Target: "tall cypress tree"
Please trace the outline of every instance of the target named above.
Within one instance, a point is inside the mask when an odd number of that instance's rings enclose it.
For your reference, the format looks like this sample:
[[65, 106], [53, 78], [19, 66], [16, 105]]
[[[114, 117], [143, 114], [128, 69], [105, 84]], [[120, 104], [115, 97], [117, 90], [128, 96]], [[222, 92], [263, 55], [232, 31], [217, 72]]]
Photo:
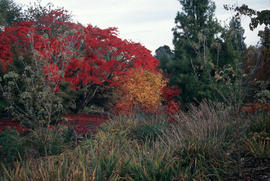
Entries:
[[235, 66], [240, 63], [241, 60], [244, 55], [247, 48], [246, 48], [244, 33], [244, 29], [242, 28], [240, 18], [232, 17], [228, 27], [224, 28], [224, 30], [221, 36], [224, 40], [221, 45], [221, 50], [220, 50], [218, 66], [222, 67], [228, 64], [236, 68]]
[[[241, 55], [238, 50], [234, 48], [234, 45], [238, 47], [241, 42], [237, 43], [236, 39], [241, 39], [244, 32], [240, 31], [235, 32], [237, 28], [242, 26], [238, 22], [234, 21], [235, 24], [231, 23], [231, 27], [227, 29], [221, 27], [216, 18], [214, 13], [216, 7], [214, 2], [210, 0], [179, 0], [182, 7], [182, 11], [178, 12], [175, 21], [176, 26], [172, 29], [174, 37], [173, 40], [174, 49], [171, 58], [164, 61], [164, 57], [161, 61], [162, 65], [161, 68], [165, 70], [170, 76], [170, 83], [177, 86], [183, 90], [179, 101], [184, 104], [192, 102], [199, 102], [203, 99], [220, 99], [216, 91], [213, 87], [215, 71], [219, 70], [229, 64], [233, 64]], [[240, 37], [233, 38], [236, 34]], [[158, 58], [161, 56], [155, 56]]]
[[182, 6], [182, 11], [177, 13], [175, 20], [176, 25], [173, 29], [174, 38], [173, 39], [175, 59], [170, 62], [167, 68], [172, 72], [171, 77], [171, 83], [180, 87], [183, 92], [181, 97], [183, 104], [195, 101], [200, 101], [205, 98], [212, 98], [213, 93], [209, 87], [209, 75], [213, 73], [214, 63], [217, 58], [216, 47], [216, 42], [221, 41], [217, 39], [217, 35], [221, 33], [222, 29], [214, 16], [215, 6], [214, 2], [207, 0], [178, 0]]
[[209, 44], [213, 41], [214, 37], [221, 29], [217, 21], [214, 17], [215, 5], [211, 0], [178, 0], [182, 6], [182, 11], [177, 13], [175, 20], [176, 25], [173, 29], [174, 39], [173, 37], [173, 42], [175, 49], [175, 54], [181, 54], [183, 48], [187, 49], [188, 53], [194, 53], [194, 48], [192, 47], [192, 43], [198, 43], [202, 41], [201, 37], [208, 42], [203, 42]]

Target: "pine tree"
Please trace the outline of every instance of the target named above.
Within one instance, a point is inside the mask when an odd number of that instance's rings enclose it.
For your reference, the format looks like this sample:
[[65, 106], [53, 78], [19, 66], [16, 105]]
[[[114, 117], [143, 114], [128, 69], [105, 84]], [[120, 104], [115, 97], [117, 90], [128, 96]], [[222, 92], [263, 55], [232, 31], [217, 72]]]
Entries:
[[22, 17], [21, 8], [20, 6], [16, 4], [11, 0], [0, 0], [0, 26], [9, 26], [13, 24], [15, 22], [20, 21]]
[[205, 98], [211, 98], [213, 93], [209, 87], [209, 74], [212, 74], [214, 66], [214, 62], [217, 58], [216, 48], [217, 36], [221, 31], [222, 29], [214, 16], [215, 6], [214, 2], [207, 0], [179, 0], [182, 6], [182, 12], [178, 12], [175, 21], [176, 25], [173, 29], [174, 39], [173, 39], [175, 59], [168, 64], [168, 69], [172, 69], [171, 83], [180, 87], [183, 92], [181, 101], [185, 104], [194, 101], [200, 101]]
[[155, 57], [159, 60], [160, 64], [160, 68], [164, 70], [166, 70], [167, 64], [174, 56], [173, 52], [172, 51], [169, 46], [165, 45], [160, 47], [155, 51]]
[[221, 68], [229, 64], [233, 67], [234, 67], [235, 70], [239, 68], [240, 67], [235, 67], [238, 66], [242, 61], [242, 59], [247, 49], [244, 41], [245, 39], [244, 34], [244, 30], [241, 24], [240, 18], [234, 17], [232, 17], [231, 22], [230, 20], [229, 26], [224, 28], [221, 36], [223, 40], [220, 45], [220, 48], [218, 58], [218, 62], [216, 62], [217, 66]]
[[[182, 11], [177, 13], [175, 20], [176, 25], [173, 29], [173, 44], [174, 46], [173, 55], [168, 56], [158, 56], [158, 50], [156, 53], [156, 57], [160, 60], [162, 69], [169, 73], [170, 77], [170, 83], [173, 85], [177, 85], [182, 91], [180, 100], [184, 105], [191, 102], [199, 102], [204, 99], [220, 99], [220, 96], [213, 87], [220, 87], [217, 85], [213, 86], [213, 84], [218, 84], [215, 80], [215, 73], [224, 68], [228, 68], [228, 65], [235, 68], [238, 66], [245, 47], [243, 35], [243, 30], [240, 22], [236, 20], [232, 20], [229, 28], [223, 28], [218, 22], [214, 14], [216, 8], [214, 2], [210, 0], [178, 0], [182, 6]], [[167, 57], [167, 60], [163, 58]]]

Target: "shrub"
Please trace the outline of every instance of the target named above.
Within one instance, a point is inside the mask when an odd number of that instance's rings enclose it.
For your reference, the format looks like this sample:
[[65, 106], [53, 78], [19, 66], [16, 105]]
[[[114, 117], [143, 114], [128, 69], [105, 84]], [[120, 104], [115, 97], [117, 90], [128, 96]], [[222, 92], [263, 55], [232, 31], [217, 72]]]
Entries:
[[262, 161], [262, 160], [270, 158], [270, 124], [269, 113], [257, 113], [256, 117], [255, 115], [255, 120], [252, 121], [247, 131], [246, 135], [243, 139], [242, 143], [245, 151], [246, 151], [248, 155], [250, 155], [256, 159]]
[[120, 93], [121, 97], [119, 102], [115, 105], [116, 112], [132, 112], [132, 110], [137, 109], [141, 110], [145, 112], [152, 112], [152, 113], [156, 112], [160, 109], [162, 98], [162, 90], [165, 86], [168, 81], [164, 80], [161, 73], [147, 70], [139, 69], [134, 69], [130, 71], [123, 77], [116, 77], [116, 78], [120, 85]]
[[[14, 70], [12, 70], [3, 75], [3, 80], [1, 83], [2, 90], [5, 97], [9, 105], [8, 109], [14, 119], [21, 122], [24, 126], [31, 129], [35, 129], [39, 127], [47, 127], [51, 124], [55, 124], [61, 120], [61, 115], [63, 112], [62, 100], [58, 97], [55, 91], [55, 84], [47, 81], [42, 68], [43, 62], [34, 60], [30, 64], [24, 67], [20, 67], [21, 70], [19, 70], [15, 67], [10, 68]], [[22, 62], [26, 62], [23, 59]]]
[[[70, 83], [69, 89], [74, 90], [73, 95], [74, 100], [72, 102], [75, 106], [71, 110], [77, 112], [83, 110], [84, 106], [89, 106], [91, 102], [97, 95], [101, 95], [105, 92], [104, 88], [108, 87], [108, 91], [117, 84], [112, 77], [123, 75], [131, 69], [136, 68], [148, 69], [154, 71], [158, 65], [158, 61], [151, 54], [149, 50], [139, 44], [123, 40], [117, 37], [117, 30], [114, 28], [109, 28], [104, 30], [90, 25], [86, 27], [69, 21], [69, 15], [66, 11], [59, 9], [44, 11], [38, 16], [28, 21], [24, 21], [4, 29], [0, 34], [1, 43], [0, 44], [0, 63], [4, 73], [10, 71], [8, 66], [14, 64], [16, 59], [19, 60], [19, 57], [28, 58], [30, 63], [37, 61], [43, 62], [42, 68], [48, 82], [54, 83], [55, 91], [63, 92], [70, 96], [61, 84]], [[26, 61], [21, 61], [20, 64], [27, 64]]]
[[169, 116], [169, 120], [170, 122], [174, 121], [175, 117], [176, 114], [180, 111], [181, 105], [176, 99], [177, 99], [177, 96], [179, 96], [181, 92], [181, 91], [178, 87], [174, 86], [167, 86], [163, 88], [162, 93], [163, 98], [164, 96], [165, 107], [165, 111]]
[[28, 135], [24, 136], [23, 145], [24, 143], [26, 157], [29, 158], [37, 158], [41, 156], [56, 155], [61, 153], [67, 149], [71, 147], [71, 141], [67, 140], [66, 136], [65, 135], [65, 127], [62, 132], [62, 134], [59, 130], [61, 129], [55, 129], [41, 128], [30, 132]]
[[248, 128], [244, 133], [239, 136], [239, 141], [235, 148], [234, 152], [232, 152], [231, 156], [236, 164], [238, 169], [234, 171], [234, 176], [239, 180], [266, 180], [270, 178], [270, 169], [268, 166], [270, 163], [270, 144], [269, 140], [270, 136], [269, 134], [270, 129], [269, 124], [269, 112], [256, 112], [252, 115], [246, 115], [248, 116], [241, 118], [245, 121], [249, 119], [252, 121], [246, 123]]
[[150, 125], [144, 124], [146, 125], [142, 125], [136, 128], [131, 129], [131, 133], [130, 133], [134, 138], [143, 143], [147, 142], [148, 141], [154, 141], [159, 138], [158, 137], [162, 135], [162, 133], [158, 125]]
[[260, 133], [264, 132], [268, 135], [266, 136], [270, 136], [270, 124], [269, 111], [265, 112], [258, 112], [253, 116], [251, 117], [252, 121], [247, 132], [252, 134], [255, 133]]
[[38, 158], [41, 156], [54, 155], [59, 154], [72, 147], [76, 140], [74, 140], [74, 136], [70, 134], [70, 130], [67, 128], [62, 126], [54, 129], [41, 128], [41, 129], [25, 133], [21, 135], [15, 130], [10, 130], [8, 126], [0, 135], [0, 154], [1, 162], [4, 166], [9, 168], [13, 168], [15, 161], [22, 161], [26, 159]]
[[22, 159], [23, 153], [23, 146], [19, 134], [16, 130], [12, 130], [8, 127], [6, 127], [6, 129], [1, 133], [0, 134], [0, 163], [2, 163], [6, 166], [8, 167], [12, 166], [14, 161], [18, 160], [20, 157], [20, 155]]

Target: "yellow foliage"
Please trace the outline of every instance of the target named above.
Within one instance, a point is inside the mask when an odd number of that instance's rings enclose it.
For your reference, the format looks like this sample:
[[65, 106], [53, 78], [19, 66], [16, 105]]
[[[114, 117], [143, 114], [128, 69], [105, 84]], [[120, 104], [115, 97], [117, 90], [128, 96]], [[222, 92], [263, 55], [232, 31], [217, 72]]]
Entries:
[[126, 76], [120, 80], [119, 79], [121, 89], [123, 94], [122, 101], [125, 100], [125, 102], [129, 104], [130, 108], [141, 108], [143, 111], [148, 112], [153, 112], [157, 110], [161, 105], [161, 100], [162, 90], [166, 85], [168, 80], [164, 80], [161, 73], [140, 69], [132, 69]]

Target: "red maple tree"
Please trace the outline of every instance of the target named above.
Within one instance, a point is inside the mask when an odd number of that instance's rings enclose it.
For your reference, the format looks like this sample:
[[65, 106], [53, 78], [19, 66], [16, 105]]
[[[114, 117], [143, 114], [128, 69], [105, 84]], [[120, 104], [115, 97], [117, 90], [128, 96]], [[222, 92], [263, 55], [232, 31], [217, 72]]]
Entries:
[[68, 17], [70, 15], [64, 10], [59, 9], [53, 10], [45, 16], [37, 18], [37, 20], [25, 21], [15, 24], [10, 27], [5, 27], [4, 31], [0, 32], [0, 62], [4, 72], [8, 71], [8, 66], [12, 64], [14, 59], [20, 56], [28, 56], [43, 62], [43, 69], [48, 81], [55, 83], [56, 91], [59, 91], [59, 86], [63, 81], [72, 83], [70, 89], [79, 90], [93, 85], [100, 86], [118, 86], [117, 82], [114, 81], [113, 77], [122, 75], [134, 68], [142, 68], [156, 71], [159, 64], [158, 60], [152, 56], [150, 51], [140, 44], [125, 40], [119, 39], [116, 28], [101, 29], [91, 25], [85, 26], [65, 20], [69, 19], [62, 16]]
[[[61, 90], [60, 84], [63, 82], [68, 82], [71, 84], [70, 89], [77, 91], [86, 88], [83, 95], [80, 99], [85, 99], [84, 105], [87, 105], [95, 95], [97, 87], [105, 86], [109, 87], [120, 86], [115, 77], [124, 77], [132, 69], [139, 69], [149, 70], [152, 72], [158, 72], [159, 61], [151, 55], [150, 51], [140, 44], [131, 41], [123, 40], [118, 37], [118, 32], [116, 28], [101, 29], [92, 25], [84, 26], [80, 24], [69, 21], [69, 18], [64, 18], [70, 16], [66, 10], [57, 9], [52, 11], [47, 14], [36, 19], [20, 22], [9, 27], [5, 27], [4, 31], [0, 31], [0, 62], [3, 72], [9, 71], [9, 65], [13, 65], [13, 60], [21, 56], [26, 57], [30, 57], [43, 63], [43, 72], [49, 82], [55, 84], [55, 91]], [[179, 105], [173, 98], [180, 93], [177, 89], [170, 89], [164, 92], [166, 101], [169, 103], [166, 109], [169, 113], [178, 111]], [[89, 87], [95, 87], [95, 91], [89, 91]]]

